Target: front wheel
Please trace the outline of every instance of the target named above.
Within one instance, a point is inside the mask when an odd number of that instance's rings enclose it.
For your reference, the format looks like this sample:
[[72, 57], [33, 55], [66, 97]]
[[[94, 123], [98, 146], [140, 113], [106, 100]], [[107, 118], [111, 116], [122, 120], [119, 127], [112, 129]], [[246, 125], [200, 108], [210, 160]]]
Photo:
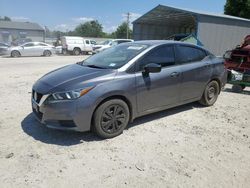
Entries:
[[45, 57], [48, 57], [52, 55], [51, 51], [47, 50], [45, 50], [43, 54]]
[[100, 105], [94, 113], [93, 122], [94, 129], [98, 136], [102, 137], [103, 138], [112, 138], [121, 134], [128, 124], [130, 115], [128, 106], [125, 102], [119, 99], [114, 99], [107, 101]]
[[202, 97], [200, 101], [199, 101], [202, 105], [207, 106], [212, 106], [217, 100], [218, 96], [220, 92], [220, 90], [219, 83], [216, 81], [212, 81], [208, 83], [205, 89]]
[[14, 50], [14, 51], [11, 52], [11, 57], [20, 57], [21, 55], [19, 51]]

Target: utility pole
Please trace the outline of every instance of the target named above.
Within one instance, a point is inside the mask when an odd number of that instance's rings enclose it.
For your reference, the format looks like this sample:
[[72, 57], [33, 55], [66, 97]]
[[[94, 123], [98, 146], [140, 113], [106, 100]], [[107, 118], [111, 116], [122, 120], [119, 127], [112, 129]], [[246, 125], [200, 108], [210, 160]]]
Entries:
[[128, 11], [127, 16], [127, 40], [129, 37], [129, 31], [130, 19], [130, 15], [131, 15]]

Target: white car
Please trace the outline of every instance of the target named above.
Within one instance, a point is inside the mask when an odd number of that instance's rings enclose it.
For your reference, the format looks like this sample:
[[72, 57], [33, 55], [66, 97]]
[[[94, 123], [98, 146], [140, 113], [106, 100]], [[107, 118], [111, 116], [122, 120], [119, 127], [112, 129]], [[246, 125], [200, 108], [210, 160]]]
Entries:
[[115, 46], [122, 43], [129, 42], [134, 42], [134, 40], [130, 39], [109, 39], [111, 40], [107, 40], [103, 42], [98, 45], [94, 45], [93, 50], [94, 53], [97, 53], [113, 46]]
[[54, 54], [55, 50], [54, 46], [41, 42], [27, 42], [29, 43], [25, 43], [19, 46], [16, 46], [8, 48], [5, 55], [11, 56], [12, 57], [29, 56], [52, 56], [50, 55]]
[[68, 36], [64, 36], [62, 37], [61, 38], [62, 46], [62, 50], [63, 54], [67, 54], [69, 53], [75, 55], [80, 55], [82, 52], [87, 54], [88, 53], [93, 51], [92, 44], [91, 45], [91, 40], [82, 38], [83, 37]]

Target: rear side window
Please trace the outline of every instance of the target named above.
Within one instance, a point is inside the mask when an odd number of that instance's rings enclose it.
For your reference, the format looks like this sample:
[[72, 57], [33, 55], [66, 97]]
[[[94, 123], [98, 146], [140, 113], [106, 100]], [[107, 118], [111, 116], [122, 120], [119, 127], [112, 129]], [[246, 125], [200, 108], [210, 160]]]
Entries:
[[39, 43], [39, 46], [49, 46], [43, 43]]
[[140, 59], [139, 67], [139, 71], [143, 70], [144, 66], [151, 63], [155, 63], [160, 65], [163, 67], [165, 67], [170, 66], [175, 64], [175, 57], [174, 50], [173, 46], [169, 46], [170, 45], [166, 46], [162, 46], [155, 49], [154, 49], [147, 54], [141, 61]]
[[34, 46], [34, 43], [28, 43], [23, 46], [25, 47], [30, 47]]
[[176, 51], [177, 55], [176, 56], [179, 63], [183, 64], [193, 62], [200, 61], [204, 59], [207, 55], [204, 50], [197, 48], [189, 46], [179, 46], [181, 45], [177, 46], [177, 50]]
[[85, 40], [86, 45], [87, 44], [90, 44], [89, 40]]

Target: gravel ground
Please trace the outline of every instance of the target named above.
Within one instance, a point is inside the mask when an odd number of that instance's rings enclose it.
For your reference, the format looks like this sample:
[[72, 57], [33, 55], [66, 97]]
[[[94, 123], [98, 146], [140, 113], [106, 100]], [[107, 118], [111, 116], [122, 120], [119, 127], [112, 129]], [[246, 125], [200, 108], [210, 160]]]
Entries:
[[107, 140], [101, 140], [91, 133], [80, 133], [56, 131], [45, 128], [36, 121], [31, 113], [31, 106], [30, 101], [32, 84], [40, 77], [51, 70], [62, 66], [80, 61], [84, 57], [66, 56], [55, 56], [51, 57], [0, 58], [0, 73], [1, 77], [0, 92], [0, 187], [123, 187], [228, 187], [249, 187], [250, 183], [250, 89], [241, 94], [232, 93], [228, 84], [213, 107], [204, 108], [196, 103], [186, 105], [143, 117], [138, 119], [125, 130], [123, 134], [115, 138]]

